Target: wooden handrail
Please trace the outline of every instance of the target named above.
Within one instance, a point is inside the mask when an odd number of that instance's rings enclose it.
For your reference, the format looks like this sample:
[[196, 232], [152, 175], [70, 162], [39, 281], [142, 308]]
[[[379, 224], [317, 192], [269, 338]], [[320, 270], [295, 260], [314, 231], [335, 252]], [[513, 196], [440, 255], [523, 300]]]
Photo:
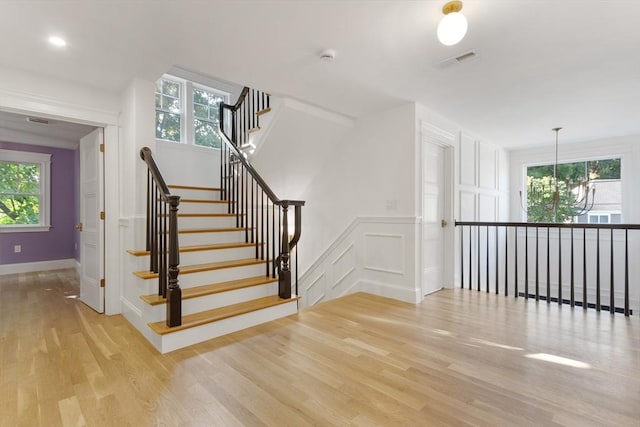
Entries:
[[150, 253], [150, 270], [158, 274], [158, 294], [167, 300], [166, 309], [166, 324], [170, 327], [180, 326], [182, 322], [181, 310], [182, 302], [181, 290], [179, 284], [179, 247], [177, 214], [181, 196], [171, 194], [153, 158], [151, 150], [147, 147], [140, 149], [140, 156], [147, 166], [148, 172], [147, 189], [146, 248]]
[[[275, 278], [277, 270], [279, 281], [279, 295], [283, 298], [291, 298], [291, 282], [290, 257], [300, 238], [301, 232], [301, 209], [306, 203], [301, 200], [280, 199], [255, 169], [240, 150], [239, 145], [250, 142], [249, 134], [259, 128], [259, 114], [269, 110], [269, 94], [245, 87], [234, 104], [220, 104], [219, 115], [219, 123], [221, 142], [221, 180], [222, 194], [229, 202], [229, 213], [236, 213], [236, 221], [238, 226], [245, 228], [245, 240], [256, 244], [256, 257], [273, 261], [266, 264], [266, 274]], [[295, 207], [294, 230], [293, 236], [289, 237], [289, 207]], [[230, 135], [226, 128], [225, 115], [227, 111], [231, 113]], [[297, 290], [297, 268], [296, 270], [296, 292]], [[297, 266], [297, 251], [295, 260]], [[274, 208], [270, 210], [269, 204]]]

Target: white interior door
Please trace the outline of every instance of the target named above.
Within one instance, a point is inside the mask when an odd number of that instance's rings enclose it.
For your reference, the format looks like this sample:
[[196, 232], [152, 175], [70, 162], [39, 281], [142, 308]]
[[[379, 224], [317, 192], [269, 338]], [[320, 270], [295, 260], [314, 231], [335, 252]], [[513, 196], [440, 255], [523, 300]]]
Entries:
[[444, 226], [446, 225], [444, 213], [444, 194], [445, 190], [444, 179], [444, 147], [423, 141], [423, 192], [422, 196], [423, 210], [422, 253], [422, 278], [423, 294], [426, 295], [443, 288], [444, 282], [443, 274], [444, 244]]
[[98, 128], [80, 140], [80, 222], [81, 226], [80, 241], [81, 248], [80, 253], [80, 299], [86, 304], [98, 312], [104, 312], [104, 289], [101, 285], [104, 269], [104, 224], [100, 217], [100, 213], [103, 209], [103, 160], [100, 150], [100, 145], [103, 141], [103, 128]]

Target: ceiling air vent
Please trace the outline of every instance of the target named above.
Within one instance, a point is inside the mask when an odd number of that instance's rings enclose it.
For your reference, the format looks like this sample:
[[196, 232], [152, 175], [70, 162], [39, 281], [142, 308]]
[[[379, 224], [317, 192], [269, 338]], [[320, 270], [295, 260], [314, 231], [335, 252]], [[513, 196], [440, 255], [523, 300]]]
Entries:
[[476, 55], [474, 51], [471, 51], [464, 53], [454, 58], [458, 62], [460, 62], [474, 58]]
[[50, 123], [49, 120], [43, 118], [35, 117], [27, 117], [27, 121], [33, 123], [44, 124], [48, 124]]
[[477, 58], [477, 54], [473, 49], [468, 51], [464, 52], [452, 57], [446, 59], [437, 64], [436, 68], [443, 68], [448, 67], [452, 65], [459, 64], [465, 62], [471, 61]]

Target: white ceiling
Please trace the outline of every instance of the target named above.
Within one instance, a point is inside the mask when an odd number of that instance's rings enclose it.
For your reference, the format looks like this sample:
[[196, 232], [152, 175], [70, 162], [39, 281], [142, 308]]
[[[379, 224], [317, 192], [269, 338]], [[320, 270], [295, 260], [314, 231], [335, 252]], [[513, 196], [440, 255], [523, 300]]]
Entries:
[[[96, 127], [57, 120], [47, 119], [46, 123], [32, 122], [28, 120], [29, 116], [8, 112], [0, 111], [0, 141], [7, 142], [27, 143], [28, 144], [49, 146], [70, 149], [78, 148], [80, 139], [92, 131]], [[35, 117], [37, 120], [42, 118]]]
[[[431, 1], [312, 1], [82, 0], [19, 1], [0, 0], [0, 64], [118, 92], [135, 76], [153, 80], [173, 65], [296, 98], [355, 117], [409, 101], [418, 101], [481, 137], [510, 148], [553, 142], [552, 126], [564, 126], [560, 143], [640, 133], [640, 0], [465, 0], [463, 10], [469, 21], [469, 33], [459, 45], [450, 48], [439, 44], [435, 34], [445, 0]], [[473, 49], [478, 57], [470, 62], [445, 67], [439, 65], [443, 60]], [[50, 32], [64, 35], [70, 43], [65, 51], [52, 50], [45, 41]], [[322, 63], [317, 54], [326, 47], [337, 51], [335, 62]]]

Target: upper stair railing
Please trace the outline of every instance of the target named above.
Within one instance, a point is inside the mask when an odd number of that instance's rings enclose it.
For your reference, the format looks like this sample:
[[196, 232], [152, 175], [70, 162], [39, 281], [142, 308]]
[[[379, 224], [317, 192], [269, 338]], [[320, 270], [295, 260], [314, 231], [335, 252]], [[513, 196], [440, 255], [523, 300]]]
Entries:
[[[269, 110], [270, 96], [264, 92], [245, 87], [234, 105], [221, 104], [219, 117], [221, 140], [221, 197], [227, 200], [229, 212], [236, 215], [236, 226], [245, 230], [245, 241], [255, 243], [255, 257], [266, 261], [266, 275], [279, 279], [279, 297], [284, 298], [291, 298], [292, 291], [291, 266], [291, 253], [298, 243], [301, 233], [301, 209], [305, 202], [298, 200], [280, 200], [241, 152], [239, 148], [249, 142], [250, 134], [259, 129], [259, 117]], [[290, 229], [289, 207], [294, 207], [294, 218], [293, 229]], [[296, 293], [298, 280], [296, 267]]]
[[147, 147], [143, 147], [140, 152], [141, 158], [148, 166], [147, 189], [146, 242], [146, 250], [150, 252], [150, 271], [158, 274], [158, 294], [166, 299], [166, 323], [168, 327], [180, 326], [182, 322], [181, 309], [182, 305], [181, 298], [181, 290], [178, 283], [179, 267], [179, 250], [177, 212], [180, 200], [180, 196], [170, 194], [169, 190], [153, 158], [151, 150]]

